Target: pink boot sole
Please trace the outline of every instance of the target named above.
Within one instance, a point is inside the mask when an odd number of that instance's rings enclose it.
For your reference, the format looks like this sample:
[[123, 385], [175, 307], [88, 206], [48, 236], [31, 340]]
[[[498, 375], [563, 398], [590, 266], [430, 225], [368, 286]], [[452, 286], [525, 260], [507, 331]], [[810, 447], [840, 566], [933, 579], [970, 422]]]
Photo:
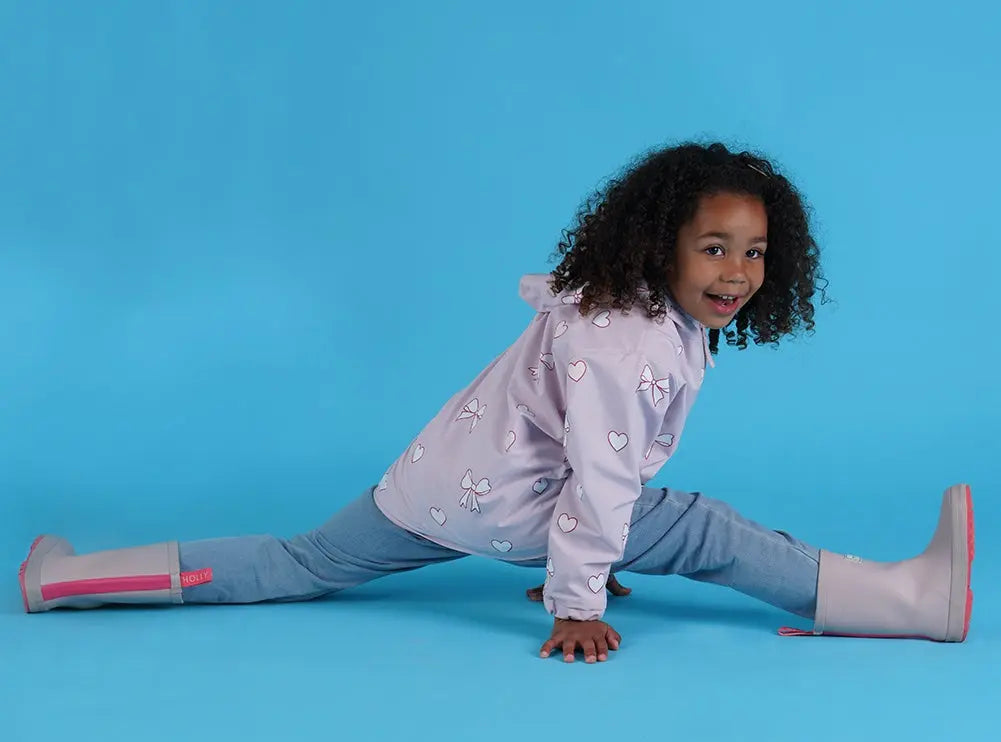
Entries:
[[970, 587], [972, 565], [975, 555], [975, 535], [974, 514], [971, 487], [967, 484], [966, 489], [967, 517], [967, 541], [968, 561], [967, 570], [966, 601], [964, 623], [964, 629], [961, 641], [965, 641], [968, 634], [972, 615], [973, 597], [973, 593]]
[[32, 543], [26, 558], [21, 564], [19, 568], [19, 582], [25, 613], [30, 612], [29, 602], [25, 582], [25, 574], [29, 560], [31, 559], [34, 552], [39, 543], [44, 539], [44, 535], [40, 535]]

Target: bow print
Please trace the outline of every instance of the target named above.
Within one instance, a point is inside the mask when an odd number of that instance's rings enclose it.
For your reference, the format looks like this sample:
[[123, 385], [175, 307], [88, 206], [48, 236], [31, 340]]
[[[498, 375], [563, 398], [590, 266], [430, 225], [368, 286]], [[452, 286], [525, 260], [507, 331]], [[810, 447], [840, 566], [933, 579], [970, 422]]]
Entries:
[[565, 295], [561, 298], [561, 303], [565, 305], [576, 304], [581, 304], [583, 292], [582, 288], [578, 288], [573, 293]]
[[669, 377], [660, 378], [656, 378], [649, 364], [645, 365], [641, 374], [639, 385], [636, 391], [640, 392], [649, 390], [655, 407], [661, 401], [670, 393], [669, 382]]
[[674, 444], [674, 434], [663, 434], [658, 436], [657, 436], [650, 446], [645, 456], [645, 459], [649, 459], [652, 452], [657, 445], [668, 448]]
[[467, 470], [461, 481], [461, 487], [465, 491], [459, 502], [461, 508], [467, 508], [472, 512], [480, 512], [477, 496], [487, 494], [492, 490], [488, 478], [483, 478], [476, 482], [473, 481], [472, 474], [472, 470]]
[[477, 424], [484, 416], [487, 406], [486, 404], [480, 404], [478, 398], [473, 398], [470, 402], [465, 405], [456, 420], [457, 421], [471, 419], [470, 429], [470, 433], [474, 430]]

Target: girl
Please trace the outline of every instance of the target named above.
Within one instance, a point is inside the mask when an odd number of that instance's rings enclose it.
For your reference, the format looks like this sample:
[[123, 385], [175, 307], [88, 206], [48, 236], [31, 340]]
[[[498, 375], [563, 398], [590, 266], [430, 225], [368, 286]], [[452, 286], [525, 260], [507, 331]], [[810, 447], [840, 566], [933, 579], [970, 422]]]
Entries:
[[728, 344], [746, 348], [749, 335], [760, 345], [812, 328], [819, 257], [799, 193], [768, 161], [718, 145], [686, 144], [650, 153], [586, 205], [558, 248], [562, 259], [552, 274], [523, 277], [519, 293], [538, 313], [518, 339], [444, 406], [373, 486], [317, 529], [288, 540], [263, 535], [158, 544], [77, 556], [66, 540], [51, 535], [37, 538], [19, 572], [26, 611], [118, 603], [243, 603], [310, 599], [395, 573], [474, 554], [547, 570], [539, 596], [555, 623], [540, 655], [559, 649], [569, 662], [580, 648], [588, 662], [602, 661], [621, 639], [605, 621], [606, 591], [625, 592], [611, 576], [618, 571], [677, 575], [725, 585], [815, 622], [812, 631], [782, 630], [783, 635], [826, 634], [961, 641], [967, 636], [972, 600], [969, 584], [974, 532], [970, 488], [960, 484], [945, 490], [938, 527], [927, 551], [907, 561], [878, 563], [832, 553], [748, 521], [722, 503], [694, 493], [644, 487], [675, 451], [723, 330]]

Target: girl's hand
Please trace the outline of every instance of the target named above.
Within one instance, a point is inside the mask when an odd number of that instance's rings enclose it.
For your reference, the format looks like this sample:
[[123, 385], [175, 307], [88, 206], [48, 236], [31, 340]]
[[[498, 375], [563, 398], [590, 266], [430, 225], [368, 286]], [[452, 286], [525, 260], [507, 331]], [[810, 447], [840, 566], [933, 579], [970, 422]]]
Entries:
[[621, 637], [609, 624], [597, 620], [589, 621], [577, 621], [557, 618], [554, 622], [551, 638], [541, 646], [540, 656], [546, 659], [555, 648], [562, 647], [565, 662], [574, 662], [577, 646], [582, 649], [587, 663], [607, 660], [609, 649], [616, 650], [620, 647]]
[[[606, 585], [607, 590], [614, 596], [619, 597], [626, 596], [631, 593], [631, 589], [620, 584], [614, 575], [610, 575], [608, 579]], [[531, 601], [540, 602], [543, 600], [543, 584], [526, 591], [527, 596]]]

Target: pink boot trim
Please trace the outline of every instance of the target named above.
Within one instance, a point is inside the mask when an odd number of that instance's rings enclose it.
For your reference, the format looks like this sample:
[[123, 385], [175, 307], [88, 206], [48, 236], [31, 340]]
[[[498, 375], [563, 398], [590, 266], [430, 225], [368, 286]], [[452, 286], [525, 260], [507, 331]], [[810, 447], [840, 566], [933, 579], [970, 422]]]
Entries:
[[[46, 601], [74, 596], [146, 591], [167, 590], [171, 589], [171, 578], [169, 574], [157, 575], [86, 579], [41, 585], [42, 598]], [[180, 573], [182, 587], [190, 587], [212, 581], [211, 567], [200, 570]], [[27, 606], [27, 597], [24, 593], [25, 602]]]
[[158, 575], [104, 578], [86, 579], [41, 585], [41, 592], [43, 600], [48, 601], [72, 596], [91, 595], [114, 593], [166, 590], [171, 589], [171, 579], [169, 574]]

